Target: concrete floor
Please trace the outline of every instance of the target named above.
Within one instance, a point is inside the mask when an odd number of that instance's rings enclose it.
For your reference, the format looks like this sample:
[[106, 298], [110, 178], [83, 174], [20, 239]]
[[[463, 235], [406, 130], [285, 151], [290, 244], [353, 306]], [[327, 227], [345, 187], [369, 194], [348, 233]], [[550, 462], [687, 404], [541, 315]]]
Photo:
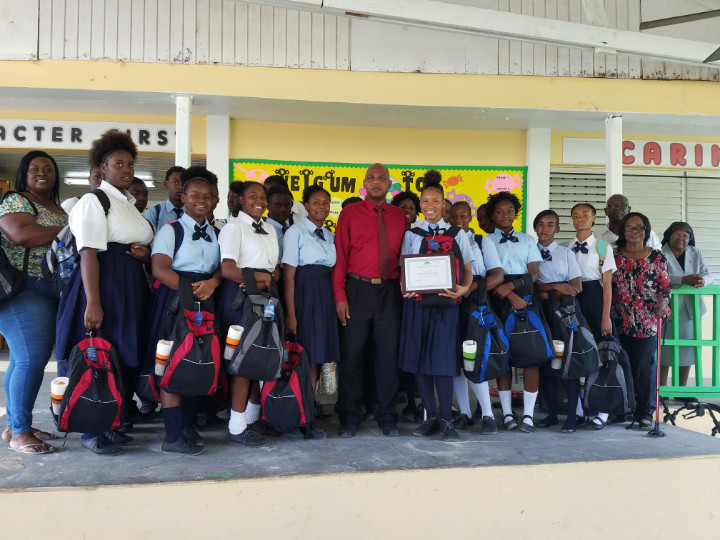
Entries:
[[[54, 454], [38, 456], [21, 455], [9, 450], [6, 443], [0, 444], [0, 488], [24, 488], [113, 485], [195, 481], [211, 479], [232, 479], [377, 471], [486, 466], [525, 465], [693, 456], [720, 454], [720, 438], [663, 424], [664, 438], [648, 437], [644, 431], [624, 429], [624, 425], [612, 425], [597, 433], [582, 429], [571, 435], [561, 434], [558, 426], [528, 434], [517, 431], [482, 437], [476, 426], [462, 433], [460, 443], [444, 443], [436, 439], [423, 439], [411, 435], [414, 424], [400, 423], [401, 437], [385, 438], [374, 423], [364, 423], [354, 439], [337, 438], [338, 420], [334, 416], [318, 424], [328, 432], [328, 439], [288, 442], [281, 438], [271, 439], [271, 443], [261, 448], [245, 448], [225, 443], [226, 425], [202, 431], [208, 449], [202, 456], [192, 457], [163, 454], [160, 450], [163, 434], [162, 421], [158, 418], [151, 423], [135, 425], [134, 439], [119, 456], [97, 456], [81, 448], [79, 434], [52, 442], [59, 451]], [[49, 409], [49, 382], [55, 374], [51, 363], [47, 369], [34, 414], [34, 426], [51, 432], [54, 426]], [[323, 396], [328, 412], [335, 397]], [[7, 355], [0, 352], [0, 366], [6, 365]], [[0, 408], [0, 426], [4, 424], [4, 409]], [[0, 394], [0, 406], [4, 408], [4, 394]], [[536, 418], [541, 418], [544, 413], [536, 412]]]

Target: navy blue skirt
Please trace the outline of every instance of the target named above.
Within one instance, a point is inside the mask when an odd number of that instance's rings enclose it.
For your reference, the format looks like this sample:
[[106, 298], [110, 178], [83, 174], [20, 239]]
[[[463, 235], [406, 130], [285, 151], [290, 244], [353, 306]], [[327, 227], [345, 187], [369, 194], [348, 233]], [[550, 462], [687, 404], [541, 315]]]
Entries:
[[295, 310], [297, 322], [297, 342], [306, 349], [311, 363], [318, 364], [337, 362], [340, 357], [339, 334], [334, 295], [330, 278], [331, 268], [321, 265], [307, 265], [297, 267], [295, 277]]
[[404, 299], [400, 338], [400, 369], [411, 373], [438, 376], [454, 376], [459, 375], [459, 311], [458, 305], [447, 307], [425, 307], [414, 298]]
[[[143, 373], [154, 372], [155, 354], [157, 346], [157, 342], [161, 339], [168, 339], [170, 333], [175, 323], [177, 316], [177, 312], [168, 318], [167, 309], [171, 301], [172, 301], [178, 292], [160, 283], [155, 290], [152, 297], [152, 301], [149, 336], [147, 350], [144, 357], [144, 366]], [[178, 274], [192, 282], [210, 279], [212, 274], [179, 271]]]
[[[141, 262], [125, 252], [130, 250], [130, 244], [108, 243], [106, 251], [98, 252], [99, 274], [99, 289], [104, 318], [98, 334], [115, 346], [123, 363], [130, 367], [136, 367], [142, 364], [147, 347], [150, 293]], [[77, 343], [86, 337], [86, 329], [84, 325], [84, 316], [87, 304], [80, 268], [78, 267], [63, 291], [59, 304], [57, 320], [56, 347], [56, 359], [68, 359], [72, 350]]]
[[[592, 333], [597, 343], [601, 338], [601, 330], [603, 303], [603, 287], [599, 281], [582, 281], [583, 291], [577, 295], [576, 299]], [[613, 335], [617, 338], [617, 331], [611, 315], [611, 323], [613, 326]]]

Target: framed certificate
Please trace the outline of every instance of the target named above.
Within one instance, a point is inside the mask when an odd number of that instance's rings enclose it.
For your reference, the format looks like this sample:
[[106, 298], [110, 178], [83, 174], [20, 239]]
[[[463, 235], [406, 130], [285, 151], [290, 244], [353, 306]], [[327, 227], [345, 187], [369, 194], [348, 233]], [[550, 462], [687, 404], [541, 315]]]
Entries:
[[432, 253], [430, 254], [402, 255], [400, 259], [401, 269], [401, 288], [403, 294], [414, 292], [420, 294], [434, 294], [441, 293], [446, 289], [454, 291], [456, 287], [455, 258], [452, 253]]

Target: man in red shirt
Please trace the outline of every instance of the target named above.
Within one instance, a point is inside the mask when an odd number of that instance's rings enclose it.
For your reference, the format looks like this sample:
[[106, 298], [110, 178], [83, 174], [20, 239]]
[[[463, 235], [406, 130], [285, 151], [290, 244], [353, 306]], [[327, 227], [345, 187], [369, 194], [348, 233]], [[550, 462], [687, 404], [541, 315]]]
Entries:
[[340, 437], [353, 437], [362, 419], [363, 373], [369, 357], [365, 356], [366, 345], [375, 346], [375, 374], [378, 404], [375, 417], [385, 436], [397, 436], [396, 396], [398, 385], [398, 367], [397, 360], [401, 307], [399, 256], [405, 228], [405, 214], [401, 209], [386, 203], [386, 195], [391, 185], [389, 170], [381, 164], [374, 164], [367, 170], [363, 185], [367, 193], [364, 201], [346, 207], [339, 216], [335, 236], [337, 260], [332, 279], [338, 317], [343, 326], [342, 361], [339, 372], [338, 410], [341, 422]]

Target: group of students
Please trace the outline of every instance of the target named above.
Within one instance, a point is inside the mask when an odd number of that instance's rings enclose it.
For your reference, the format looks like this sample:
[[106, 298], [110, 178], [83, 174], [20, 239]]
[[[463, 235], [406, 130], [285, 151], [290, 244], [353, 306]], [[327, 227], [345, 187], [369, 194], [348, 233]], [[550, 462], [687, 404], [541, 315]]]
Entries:
[[[335, 234], [325, 225], [330, 211], [330, 194], [318, 184], [304, 189], [301, 203], [294, 200], [283, 177], [270, 177], [263, 182], [232, 182], [228, 196], [229, 219], [217, 221], [212, 213], [217, 202], [217, 177], [203, 168], [172, 168], [165, 178], [168, 200], [141, 213], [131, 192], [137, 149], [128, 135], [112, 129], [91, 145], [90, 166], [103, 175], [99, 187], [111, 201], [106, 213], [98, 197], [88, 194], [75, 203], [67, 217], [80, 254], [80, 263], [58, 303], [55, 346], [59, 374], [63, 376], [72, 347], [92, 328], [116, 346], [124, 367], [128, 404], [138, 381], [153, 363], [156, 344], [167, 325], [167, 307], [182, 279], [189, 280], [197, 300], [216, 299], [218, 331], [223, 336], [232, 320], [232, 300], [250, 268], [257, 291], [273, 293], [280, 283], [279, 299], [285, 310], [285, 329], [309, 352], [314, 389], [322, 363], [338, 362], [340, 375], [337, 407], [341, 437], [353, 437], [363, 417], [362, 403], [376, 405], [375, 417], [385, 436], [398, 436], [396, 406], [399, 371], [413, 375], [402, 384], [414, 400], [414, 382], [427, 417], [412, 433], [452, 441], [478, 417], [483, 435], [497, 432], [488, 382], [470, 384], [479, 402], [478, 414], [471, 415], [467, 380], [460, 371], [463, 318], [459, 300], [476, 301], [479, 284], [488, 291], [490, 305], [498, 312], [507, 304], [518, 310], [528, 306], [519, 289], [530, 280], [540, 298], [550, 292], [575, 297], [596, 339], [617, 332], [610, 307], [622, 308], [622, 294], [633, 295], [633, 283], [617, 284], [613, 275], [627, 257], [593, 235], [596, 209], [584, 202], [571, 209], [577, 236], [565, 247], [554, 242], [560, 219], [551, 209], [540, 213], [533, 223], [539, 242], [513, 228], [522, 203], [512, 193], [493, 193], [478, 212], [478, 222], [487, 234], [481, 237], [471, 229], [472, 209], [465, 201], [448, 204], [438, 171], [428, 171], [419, 197], [407, 192], [386, 203], [390, 174], [382, 164], [371, 165], [363, 182], [368, 197], [343, 207]], [[419, 254], [434, 237], [449, 232], [463, 267], [457, 286], [439, 294], [437, 303], [421, 302], [415, 293], [399, 294], [399, 255]], [[228, 442], [252, 447], [267, 444], [269, 431], [261, 419], [260, 381], [231, 377]], [[162, 451], [193, 455], [203, 452], [205, 443], [196, 428], [197, 399], [160, 391], [165, 434]], [[534, 411], [540, 382], [552, 389], [557, 379], [542, 366], [524, 367], [523, 414], [519, 424], [512, 408], [511, 372], [496, 380], [505, 430], [534, 431]], [[635, 260], [650, 260], [663, 271], [664, 257], [657, 252], [643, 252], [651, 227], [644, 216], [629, 214], [623, 219], [618, 248], [625, 248], [625, 231], [644, 247]], [[112, 432], [83, 434], [82, 446], [98, 454], [115, 454], [131, 439], [129, 423]], [[576, 412], [579, 381], [566, 381], [569, 411], [562, 432], [574, 432], [582, 412]], [[645, 337], [653, 323], [641, 320], [639, 333], [620, 309], [613, 314], [621, 324], [620, 336]], [[666, 318], [670, 284], [660, 275], [655, 282], [659, 297], [653, 305], [657, 317]], [[639, 402], [637, 420], [648, 423], [650, 384]], [[650, 366], [653, 350], [640, 347], [642, 376]], [[40, 435], [27, 453], [53, 451]], [[591, 429], [602, 429], [609, 418], [601, 413], [588, 424]], [[538, 426], [558, 424], [555, 409]], [[183, 240], [177, 245], [173, 220], [182, 226]], [[324, 439], [326, 433], [315, 426], [306, 436]], [[453, 393], [461, 415], [453, 420]], [[153, 278], [152, 293], [148, 283], [148, 267]], [[365, 373], [372, 366], [375, 384]], [[635, 344], [622, 342], [631, 353]]]

